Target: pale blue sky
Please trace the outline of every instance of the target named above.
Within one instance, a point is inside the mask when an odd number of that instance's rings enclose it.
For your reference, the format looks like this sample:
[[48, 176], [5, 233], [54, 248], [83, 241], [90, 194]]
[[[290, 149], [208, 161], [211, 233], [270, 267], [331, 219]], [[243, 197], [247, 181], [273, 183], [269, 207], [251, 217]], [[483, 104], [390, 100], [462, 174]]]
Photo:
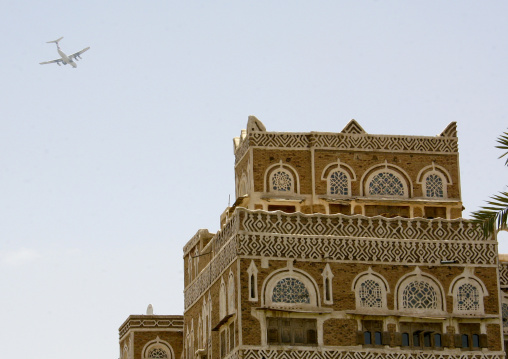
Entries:
[[[466, 217], [490, 195], [505, 189], [507, 171], [494, 148], [496, 137], [508, 127], [507, 66], [508, 3], [504, 1], [207, 1], [20, 1], [6, 0], [0, 6], [0, 31], [3, 35], [0, 62], [0, 304], [4, 324], [0, 328], [1, 357], [18, 357], [28, 345], [41, 358], [118, 358], [117, 329], [129, 314], [142, 314], [151, 302], [156, 314], [181, 314], [183, 310], [182, 247], [200, 227], [216, 232], [220, 216], [234, 192], [232, 140], [246, 124], [248, 115], [256, 115], [270, 131], [339, 131], [354, 117], [369, 134], [437, 135], [453, 120], [458, 123], [463, 198]], [[44, 43], [62, 36], [61, 48], [69, 54], [91, 45], [76, 68], [37, 64], [57, 57], [54, 44]], [[508, 242], [501, 250], [508, 253]]]

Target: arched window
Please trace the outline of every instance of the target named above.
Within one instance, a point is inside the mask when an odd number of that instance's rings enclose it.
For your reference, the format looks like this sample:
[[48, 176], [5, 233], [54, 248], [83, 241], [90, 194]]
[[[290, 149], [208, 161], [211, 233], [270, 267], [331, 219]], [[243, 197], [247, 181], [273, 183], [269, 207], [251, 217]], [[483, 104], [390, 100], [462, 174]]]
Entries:
[[402, 312], [419, 313], [426, 313], [430, 311], [441, 312], [446, 311], [446, 303], [443, 299], [443, 289], [439, 282], [432, 275], [422, 272], [417, 266], [415, 270], [402, 277], [397, 284], [396, 289], [396, 308]]
[[466, 283], [458, 287], [457, 296], [457, 310], [469, 310], [478, 311], [480, 308], [480, 295], [477, 287], [469, 283]]
[[329, 194], [334, 195], [350, 196], [349, 189], [349, 178], [346, 173], [340, 170], [336, 170], [330, 173], [328, 182], [329, 186], [328, 185]]
[[252, 260], [247, 271], [247, 273], [249, 277], [249, 301], [256, 301], [258, 300], [257, 279], [257, 273], [258, 271], [256, 266], [253, 260]]
[[389, 171], [381, 171], [374, 175], [371, 179], [368, 184], [368, 194], [376, 196], [406, 196], [405, 190], [403, 182], [400, 177], [393, 172]]
[[273, 289], [272, 296], [272, 303], [289, 303], [293, 304], [298, 303], [303, 303], [310, 304], [310, 297], [309, 292], [306, 287], [304, 283], [299, 280], [295, 278], [284, 278], [277, 283]]
[[307, 307], [317, 307], [321, 305], [321, 300], [318, 289], [318, 285], [312, 278], [302, 271], [294, 269], [288, 270], [282, 269], [275, 272], [263, 282], [262, 294], [262, 305], [289, 308], [296, 307], [300, 308]]
[[[141, 359], [174, 359], [174, 353], [172, 348], [169, 343], [160, 339], [157, 335], [156, 339], [147, 343], [142, 350]], [[190, 350], [189, 343], [190, 342], [186, 341], [187, 351], [188, 353]], [[190, 334], [187, 327], [187, 338], [190, 339]]]
[[294, 181], [291, 174], [286, 169], [282, 168], [278, 168], [271, 173], [270, 178], [270, 191], [280, 192], [284, 192], [289, 193], [294, 192]]
[[164, 349], [160, 348], [154, 348], [149, 351], [147, 358], [168, 358], [168, 354], [167, 353]]
[[386, 309], [386, 295], [389, 290], [387, 281], [380, 275], [369, 268], [366, 272], [360, 273], [353, 281], [353, 285], [352, 289], [356, 294], [356, 307], [361, 310], [374, 311], [384, 308]]
[[324, 269], [322, 274], [323, 278], [323, 292], [324, 303], [327, 304], [333, 304], [333, 294], [332, 281], [334, 276], [328, 263], [327, 263]]
[[431, 173], [425, 177], [425, 196], [432, 198], [441, 198], [445, 197], [445, 188], [443, 178], [439, 174], [435, 173]]
[[379, 308], [383, 307], [383, 294], [379, 283], [371, 279], [367, 279], [360, 284], [358, 291], [359, 302], [361, 307], [372, 308]]
[[436, 291], [433, 286], [426, 281], [420, 280], [422, 281], [416, 280], [409, 283], [404, 289], [402, 295], [402, 308], [407, 309], [437, 309], [437, 295]]
[[454, 299], [454, 311], [460, 312], [463, 315], [479, 315], [484, 313], [483, 302], [483, 297], [488, 295], [487, 289], [481, 280], [474, 275], [474, 269], [472, 268], [466, 267], [461, 275], [457, 277], [451, 282], [450, 287], [449, 295], [452, 295]]

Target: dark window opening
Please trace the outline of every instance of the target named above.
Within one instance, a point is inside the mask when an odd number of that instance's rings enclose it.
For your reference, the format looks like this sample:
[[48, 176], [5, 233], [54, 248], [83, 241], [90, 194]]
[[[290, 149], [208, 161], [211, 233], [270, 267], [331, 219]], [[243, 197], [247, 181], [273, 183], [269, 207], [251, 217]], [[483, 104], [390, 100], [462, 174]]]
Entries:
[[269, 205], [268, 207], [268, 211], [278, 211], [276, 210], [282, 211], [288, 213], [293, 213], [296, 211], [296, 207], [295, 206], [285, 205]]
[[459, 323], [459, 329], [461, 344], [461, 348], [468, 350], [479, 350], [481, 346], [486, 348], [487, 344], [485, 339], [481, 344], [481, 337], [487, 335], [480, 335], [480, 323]]
[[462, 348], [469, 348], [469, 336], [467, 334], [464, 334], [461, 336]]
[[366, 216], [376, 216], [378, 215], [390, 218], [398, 216], [408, 218], [409, 216], [409, 206], [404, 206], [382, 205], [366, 205], [365, 210]]
[[426, 205], [425, 210], [425, 217], [430, 219], [435, 218], [442, 218], [446, 219], [446, 208], [444, 207], [427, 207]]
[[404, 346], [408, 347], [409, 345], [409, 334], [407, 333], [402, 333], [402, 346]]
[[401, 339], [401, 346], [404, 347], [416, 349], [423, 349], [440, 348], [442, 347], [441, 338], [441, 330], [442, 325], [438, 323], [405, 323], [400, 323]]
[[317, 344], [317, 323], [316, 319], [283, 318], [268, 318], [268, 323], [267, 338], [269, 344], [281, 345], [313, 345]]
[[325, 280], [325, 295], [326, 301], [331, 301], [330, 284], [330, 280], [331, 279], [327, 278]]
[[365, 332], [364, 333], [364, 343], [365, 345], [369, 345], [372, 344], [371, 337], [371, 332], [367, 331]]
[[329, 210], [330, 214], [340, 214], [351, 215], [351, 207], [350, 205], [342, 204], [330, 204], [329, 206]]
[[251, 288], [250, 295], [251, 299], [255, 298], [256, 297], [255, 292], [256, 294], [255, 281], [255, 276], [252, 274], [250, 277], [250, 282]]
[[363, 320], [362, 323], [364, 333], [364, 337], [363, 344], [366, 345], [382, 345], [382, 336], [383, 322], [375, 320]]

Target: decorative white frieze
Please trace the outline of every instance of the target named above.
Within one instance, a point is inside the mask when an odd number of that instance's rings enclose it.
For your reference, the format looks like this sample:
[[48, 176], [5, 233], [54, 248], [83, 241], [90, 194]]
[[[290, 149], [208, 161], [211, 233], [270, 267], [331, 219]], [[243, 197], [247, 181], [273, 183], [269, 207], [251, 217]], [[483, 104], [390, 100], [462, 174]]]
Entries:
[[380, 135], [348, 133], [323, 133], [251, 132], [241, 142], [235, 152], [236, 163], [238, 163], [250, 147], [285, 148], [293, 148], [300, 149], [312, 147], [317, 148], [356, 151], [377, 151], [431, 153], [444, 153], [448, 154], [458, 152], [458, 137], [438, 136], [434, 137], [410, 136]]
[[477, 351], [479, 352], [461, 352], [460, 350], [452, 351], [427, 351], [385, 350], [381, 351], [373, 350], [339, 350], [319, 349], [300, 350], [295, 349], [291, 350], [268, 350], [248, 349], [243, 351], [243, 359], [504, 359], [504, 353], [496, 352], [492, 353]]

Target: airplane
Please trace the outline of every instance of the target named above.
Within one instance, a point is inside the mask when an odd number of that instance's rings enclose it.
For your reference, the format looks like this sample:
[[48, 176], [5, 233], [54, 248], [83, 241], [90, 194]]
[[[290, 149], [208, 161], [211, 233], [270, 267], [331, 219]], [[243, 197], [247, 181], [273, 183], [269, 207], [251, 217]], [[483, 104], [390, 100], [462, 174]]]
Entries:
[[57, 63], [60, 67], [62, 62], [65, 65], [69, 64], [74, 68], [78, 67], [74, 60], [78, 61], [78, 59], [82, 59], [80, 55], [89, 49], [91, 47], [87, 47], [73, 54], [68, 56], [61, 50], [59, 46], [59, 42], [64, 38], [60, 37], [59, 39], [47, 42], [48, 43], [56, 43], [57, 49], [58, 52], [61, 57], [60, 59], [53, 60], [39, 63], [42, 65], [44, 64]]

